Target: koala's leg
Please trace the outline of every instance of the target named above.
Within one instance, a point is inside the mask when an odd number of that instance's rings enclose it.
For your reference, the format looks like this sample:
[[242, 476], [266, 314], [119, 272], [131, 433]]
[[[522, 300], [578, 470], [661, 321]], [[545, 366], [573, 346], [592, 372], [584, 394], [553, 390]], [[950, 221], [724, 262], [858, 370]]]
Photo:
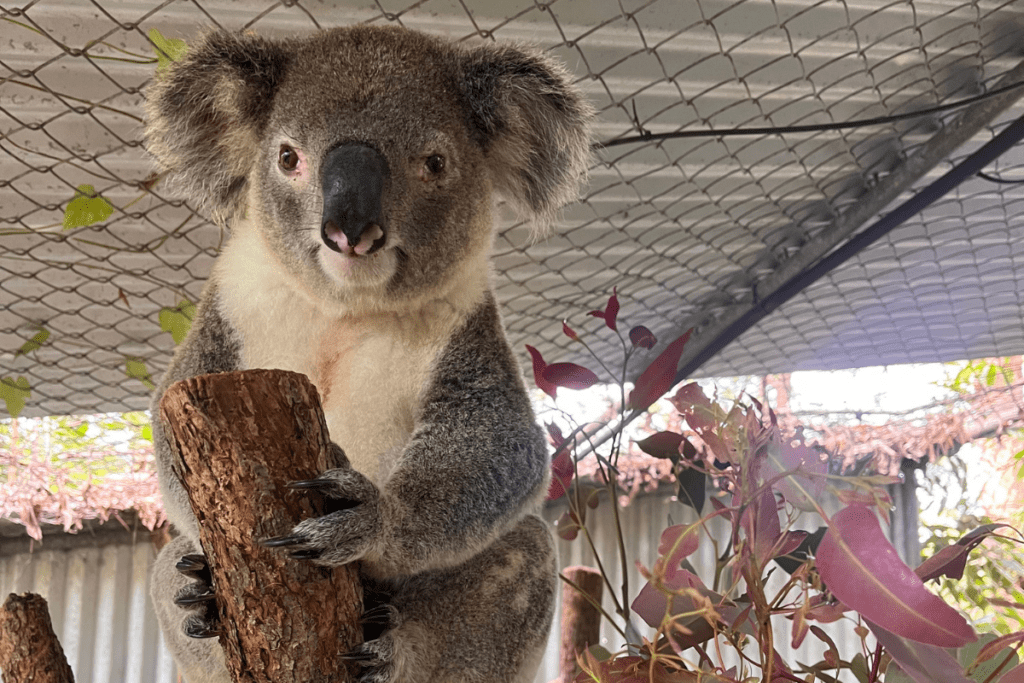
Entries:
[[368, 621], [386, 622], [384, 633], [345, 656], [363, 665], [360, 683], [532, 683], [544, 651], [551, 623], [557, 578], [554, 545], [547, 526], [540, 518], [530, 515], [480, 554], [455, 568], [426, 572], [390, 586], [390, 607], [380, 607], [367, 612]]
[[150, 581], [150, 593], [165, 641], [184, 679], [190, 683], [232, 683], [224, 662], [223, 651], [217, 638], [194, 638], [187, 635], [188, 631], [196, 632], [208, 627], [210, 602], [204, 598], [210, 588], [208, 583], [197, 579], [193, 572], [182, 572], [177, 565], [185, 556], [202, 553], [186, 536], [179, 536], [164, 547], [155, 560]]

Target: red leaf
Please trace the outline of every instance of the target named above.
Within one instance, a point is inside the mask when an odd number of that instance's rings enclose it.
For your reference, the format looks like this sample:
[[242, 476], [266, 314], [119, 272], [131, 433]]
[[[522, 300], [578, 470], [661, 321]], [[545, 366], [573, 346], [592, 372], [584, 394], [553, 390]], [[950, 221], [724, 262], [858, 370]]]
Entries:
[[558, 499], [565, 495], [568, 491], [569, 485], [574, 472], [572, 460], [567, 449], [556, 454], [552, 461], [552, 476], [547, 497], [549, 501]]
[[549, 438], [549, 442], [556, 450], [560, 449], [565, 439], [558, 424], [551, 422], [549, 423], [545, 423], [545, 427], [548, 433]]
[[870, 621], [865, 621], [878, 641], [907, 675], [919, 683], [972, 683], [964, 674], [963, 668], [949, 652], [940, 647], [902, 638]]
[[[755, 504], [747, 505], [741, 517], [740, 522], [745, 531], [750, 548], [759, 566], [763, 566], [770, 558], [771, 552], [779, 538], [781, 534], [781, 528], [776, 500], [774, 494], [770, 488], [766, 488], [760, 495]], [[740, 502], [734, 498], [734, 503]]]
[[824, 495], [826, 486], [827, 463], [823, 460], [819, 452], [805, 444], [802, 429], [798, 428], [794, 442], [787, 438], [782, 438], [775, 430], [768, 445], [765, 478], [772, 478], [784, 472], [793, 472], [775, 482], [774, 487], [784, 497], [785, 501], [803, 511], [815, 511], [814, 501], [820, 500]]
[[556, 521], [554, 525], [558, 536], [564, 540], [570, 541], [574, 540], [578, 535], [581, 525], [579, 521], [571, 510], [566, 510]]
[[721, 601], [722, 597], [706, 588], [700, 578], [687, 570], [679, 569], [670, 578], [666, 576], [664, 583], [665, 590], [660, 589], [650, 582], [645, 584], [631, 605], [631, 610], [652, 627], [656, 628], [660, 626], [667, 613], [671, 616], [701, 610], [691, 596], [685, 593], [670, 595], [664, 591], [682, 592], [684, 589], [691, 588], [717, 602]]
[[685, 417], [690, 427], [695, 431], [700, 433], [712, 430], [717, 427], [717, 421], [711, 401], [706, 396], [697, 382], [691, 382], [680, 387], [670, 401], [681, 415]]
[[668, 527], [661, 534], [658, 551], [661, 556], [658, 561], [664, 563], [666, 581], [670, 582], [674, 580], [675, 575], [681, 570], [680, 565], [685, 558], [697, 550], [699, 546], [699, 537], [701, 526], [697, 524], [680, 524]]
[[832, 517], [828, 530], [816, 551], [816, 562], [821, 578], [835, 597], [847, 606], [896, 635], [940, 647], [957, 647], [975, 641], [977, 637], [962, 615], [926, 589], [923, 582], [898, 556], [895, 549], [885, 536], [874, 514], [864, 505], [856, 504], [845, 508]]
[[[988, 661], [999, 655], [1004, 655], [1010, 650], [1015, 651], [1024, 641], [1024, 631], [1019, 631], [1007, 635], [996, 637], [989, 635], [983, 636], [983, 640], [987, 641], [979, 648], [975, 658], [975, 663], [980, 663]], [[1014, 647], [1005, 647], [1010, 645]]]
[[638, 447], [644, 452], [657, 458], [668, 459], [674, 462], [678, 460], [680, 453], [680, 446], [684, 439], [683, 435], [673, 432], [658, 432], [644, 439], [635, 442]]
[[571, 339], [575, 341], [580, 341], [578, 336], [573, 329], [569, 327], [565, 321], [563, 321], [563, 333]]
[[962, 578], [965, 569], [967, 557], [970, 551], [999, 528], [1009, 526], [1005, 524], [991, 523], [977, 528], [966, 534], [955, 543], [942, 549], [934, 555], [923, 562], [915, 569], [915, 573], [924, 581], [944, 576], [956, 579]]
[[605, 309], [605, 320], [608, 327], [614, 331], [617, 330], [617, 316], [620, 307], [618, 302], [616, 288], [613, 287], [613, 295], [610, 297]]
[[557, 398], [557, 387], [551, 382], [544, 377], [544, 372], [547, 365], [538, 350], [530, 345], [526, 345], [526, 348], [531, 355], [532, 361], [534, 378], [536, 386], [553, 398]]
[[1024, 683], [1024, 664], [1020, 664], [1006, 673], [999, 679], [999, 683]]
[[597, 375], [588, 369], [577, 364], [565, 362], [548, 365], [543, 369], [544, 380], [558, 387], [576, 390], [586, 389], [599, 381]]
[[673, 385], [677, 368], [683, 349], [691, 334], [692, 328], [669, 344], [665, 349], [638, 378], [635, 386], [628, 399], [628, 408], [635, 410], [645, 410], [668, 391]]
[[632, 328], [629, 333], [630, 340], [634, 347], [639, 347], [647, 349], [652, 349], [656, 344], [657, 340], [651, 330], [641, 324]]
[[617, 288], [613, 288], [613, 294], [609, 299], [607, 304], [604, 310], [589, 311], [589, 315], [604, 319], [607, 326], [610, 330], [617, 331], [616, 321], [619, 310], [619, 303], [617, 297]]

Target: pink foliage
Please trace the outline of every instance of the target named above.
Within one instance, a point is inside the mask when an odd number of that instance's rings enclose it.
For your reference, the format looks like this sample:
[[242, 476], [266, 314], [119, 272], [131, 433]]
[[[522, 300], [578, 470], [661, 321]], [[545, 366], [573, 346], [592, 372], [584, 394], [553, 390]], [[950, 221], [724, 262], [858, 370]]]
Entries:
[[922, 580], [900, 558], [882, 530], [876, 517], [865, 505], [856, 504], [845, 508], [832, 517], [829, 528], [817, 550], [816, 562], [819, 573], [831, 593], [848, 607], [897, 636], [940, 647], [959, 647], [978, 638], [962, 615], [926, 589]]

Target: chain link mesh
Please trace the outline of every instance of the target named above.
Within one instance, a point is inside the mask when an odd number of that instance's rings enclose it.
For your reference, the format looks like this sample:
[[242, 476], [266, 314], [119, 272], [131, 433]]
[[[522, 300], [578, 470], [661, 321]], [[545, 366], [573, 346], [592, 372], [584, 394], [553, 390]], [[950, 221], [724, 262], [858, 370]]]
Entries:
[[[541, 45], [566, 62], [599, 112], [597, 140], [689, 129], [837, 122], [911, 111], [985, 92], [1024, 56], [1024, 5], [1012, 2], [966, 2], [722, 0], [574, 1], [395, 0], [191, 1], [38, 0], [0, 10], [0, 379], [25, 378], [31, 390], [23, 415], [84, 413], [145, 408], [149, 391], [134, 360], [157, 377], [169, 360], [175, 341], [160, 325], [160, 311], [198, 296], [225, 234], [182, 199], [164, 195], [141, 145], [143, 90], [156, 68], [152, 28], [168, 39], [192, 39], [202, 25], [282, 35], [357, 22], [392, 23], [466, 40], [522, 40]], [[567, 208], [553, 236], [531, 245], [528, 227], [505, 220], [495, 242], [497, 291], [515, 348], [532, 342], [550, 359], [569, 360], [574, 352], [557, 321], [568, 317], [589, 330], [582, 313], [598, 307], [617, 285], [626, 320], [651, 327], [663, 341], [692, 325], [705, 325], [729, 307], [754, 305], [751, 288], [834, 229], [838, 220], [933, 136], [946, 134], [955, 113], [839, 132], [650, 141], [597, 149], [590, 184], [581, 201]], [[705, 366], [707, 374], [733, 374], [1024, 353], [1021, 337], [1024, 191], [1020, 185], [979, 179], [969, 182], [768, 317]], [[65, 213], [77, 193], [86, 215], [109, 201], [109, 218], [64, 230]], [[1015, 104], [956, 153], [964, 156], [1024, 110]], [[1024, 179], [1024, 157], [1011, 151], [989, 173], [1002, 179]], [[39, 348], [24, 345], [42, 329], [51, 334]], [[956, 162], [955, 158], [934, 169], [919, 185]], [[611, 345], [596, 343], [597, 353], [613, 353]]]

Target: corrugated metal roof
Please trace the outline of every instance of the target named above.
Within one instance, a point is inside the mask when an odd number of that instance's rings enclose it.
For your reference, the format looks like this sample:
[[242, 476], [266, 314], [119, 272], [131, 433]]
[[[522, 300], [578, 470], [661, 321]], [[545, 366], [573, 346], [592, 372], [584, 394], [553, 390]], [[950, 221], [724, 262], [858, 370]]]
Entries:
[[[3, 9], [0, 37], [0, 252], [0, 350], [4, 377], [26, 376], [32, 393], [24, 414], [91, 412], [145, 407], [148, 391], [125, 373], [126, 358], [141, 358], [154, 376], [166, 365], [174, 342], [158, 325], [158, 312], [186, 295], [195, 301], [223, 236], [219, 230], [178, 202], [137, 188], [153, 169], [139, 145], [141, 89], [154, 68], [117, 50], [153, 55], [146, 33], [155, 27], [168, 37], [189, 39], [205, 24], [284, 34], [361, 21], [390, 22], [455, 37], [537, 42], [565, 60], [598, 110], [597, 139], [689, 129], [838, 122], [908, 111], [981, 93], [1018, 65], [1024, 52], [1024, 4], [1009, 2], [823, 0], [814, 3], [763, 0], [487, 2], [481, 0], [233, 2], [39, 0], [20, 9]], [[809, 244], [833, 238], [843, 217], [883, 185], [900, 197], [933, 179], [1024, 110], [1015, 103], [946, 161], [898, 186], [899, 168], [930, 140], [950, 134], [955, 113], [843, 132], [677, 140], [610, 147], [597, 152], [586, 196], [567, 210], [553, 237], [531, 245], [526, 226], [506, 224], [496, 240], [497, 291], [515, 347], [532, 342], [550, 359], [579, 358], [557, 323], [567, 317], [588, 330], [584, 315], [618, 286], [627, 322], [648, 325], [664, 340], [694, 324], [701, 328], [690, 346], [709, 343], [705, 332], [730, 312], [755, 306], [753, 288], [787, 264], [799, 264]], [[701, 368], [700, 375], [729, 375], [1024, 353], [1020, 284], [1023, 187], [976, 179], [771, 314]], [[91, 184], [118, 209], [103, 223], [65, 232], [59, 228], [65, 206], [81, 183]], [[1024, 178], [1024, 158], [1014, 149], [992, 167], [996, 175]], [[53, 334], [42, 349], [13, 355], [41, 326]], [[612, 355], [618, 345], [598, 341], [597, 351]]]

